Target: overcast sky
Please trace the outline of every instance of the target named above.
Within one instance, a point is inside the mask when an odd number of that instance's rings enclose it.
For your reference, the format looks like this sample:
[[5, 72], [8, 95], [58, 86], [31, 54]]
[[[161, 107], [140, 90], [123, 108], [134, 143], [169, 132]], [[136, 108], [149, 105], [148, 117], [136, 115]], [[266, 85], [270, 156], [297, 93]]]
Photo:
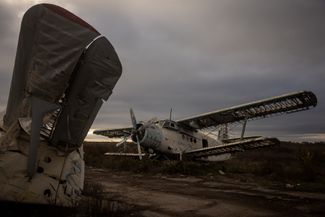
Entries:
[[[173, 117], [177, 119], [281, 94], [303, 90], [312, 90], [318, 96], [318, 106], [312, 110], [249, 123], [248, 132], [271, 136], [297, 135], [320, 139], [325, 132], [325, 71], [325, 0], [275, 0], [271, 1], [263, 0], [109, 0], [77, 0], [69, 2], [58, 0], [48, 2], [57, 4], [71, 11], [88, 22], [109, 39], [117, 51], [123, 66], [123, 73], [112, 95], [102, 108], [91, 128], [120, 127], [130, 125], [128, 109], [132, 106], [138, 119], [146, 120], [153, 117], [168, 118], [170, 108], [173, 107]], [[24, 12], [33, 5], [43, 1], [13, 0], [0, 0], [0, 110], [5, 109], [9, 91], [21, 19]]]

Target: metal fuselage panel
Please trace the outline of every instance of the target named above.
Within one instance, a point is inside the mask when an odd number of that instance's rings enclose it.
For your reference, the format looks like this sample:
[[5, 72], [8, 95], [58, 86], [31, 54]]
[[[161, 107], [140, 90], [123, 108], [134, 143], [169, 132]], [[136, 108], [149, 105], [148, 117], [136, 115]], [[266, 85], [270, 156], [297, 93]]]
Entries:
[[140, 142], [141, 146], [148, 149], [152, 149], [153, 151], [162, 153], [171, 154], [176, 154], [185, 153], [192, 150], [197, 149], [204, 147], [208, 147], [220, 145], [222, 144], [222, 142], [208, 135], [206, 135], [202, 132], [198, 131], [199, 132], [189, 131], [185, 132], [180, 129], [176, 128], [168, 128], [164, 127], [157, 123], [153, 125], [146, 129], [144, 136]]
[[163, 128], [162, 130], [164, 137], [164, 138], [161, 145], [161, 149], [167, 153], [174, 154], [185, 153], [188, 151], [190, 151], [204, 147], [203, 142], [204, 144], [203, 140], [205, 140], [206, 147], [216, 146], [222, 144], [222, 142], [201, 132], [184, 133], [175, 131], [169, 129]]

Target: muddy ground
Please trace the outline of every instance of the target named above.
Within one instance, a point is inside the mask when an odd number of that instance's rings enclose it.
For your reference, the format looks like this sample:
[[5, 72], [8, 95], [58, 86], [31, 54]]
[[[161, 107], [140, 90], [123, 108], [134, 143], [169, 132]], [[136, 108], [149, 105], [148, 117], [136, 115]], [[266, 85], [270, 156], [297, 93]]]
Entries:
[[[83, 199], [78, 207], [71, 209], [47, 206], [0, 202], [1, 216], [12, 217], [50, 217], [54, 216], [69, 217], [123, 217], [127, 216], [150, 217], [168, 217], [172, 216], [199, 217], [262, 217], [282, 216], [287, 217], [316, 217], [325, 216], [325, 143], [301, 143], [281, 142], [280, 146], [254, 150], [235, 154], [231, 160], [220, 162], [178, 161], [159, 161], [145, 158], [141, 161], [136, 159], [103, 156], [105, 152], [117, 151], [114, 143], [85, 143], [86, 179]], [[131, 151], [137, 148], [131, 144], [127, 148]]]
[[211, 216], [216, 217], [237, 217], [286, 216], [290, 217], [311, 216], [315, 217], [325, 216], [325, 193], [315, 192], [297, 191], [294, 185], [278, 183], [263, 185], [260, 180], [254, 180], [254, 178], [247, 174], [234, 175], [228, 174], [205, 176], [168, 175], [156, 174], [137, 174], [125, 171], [124, 172], [88, 167], [86, 171], [87, 182], [101, 183], [105, 197], [114, 202], [115, 209], [128, 209], [126, 216], [138, 216], [159, 217], [182, 216], [205, 217]]

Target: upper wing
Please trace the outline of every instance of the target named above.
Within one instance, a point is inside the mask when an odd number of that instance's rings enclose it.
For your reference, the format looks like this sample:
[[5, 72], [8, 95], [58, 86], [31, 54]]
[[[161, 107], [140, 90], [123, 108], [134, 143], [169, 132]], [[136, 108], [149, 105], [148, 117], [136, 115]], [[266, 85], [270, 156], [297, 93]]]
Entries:
[[203, 114], [183, 119], [176, 121], [181, 125], [186, 126], [197, 129], [202, 129], [223, 124], [236, 122], [260, 118], [265, 118], [271, 116], [275, 114], [280, 114], [296, 112], [308, 109], [317, 105], [317, 99], [314, 93], [307, 91], [300, 91], [302, 92], [297, 92], [283, 95], [240, 105]]
[[101, 135], [106, 136], [110, 138], [114, 138], [121, 137], [128, 135], [130, 135], [132, 130], [132, 127], [129, 127], [125, 128], [118, 128], [114, 129], [100, 130], [95, 130], [93, 133], [97, 135]]
[[280, 143], [278, 139], [274, 138], [269, 138], [260, 137], [256, 138], [247, 138], [237, 141], [218, 146], [209, 147], [193, 150], [185, 153], [187, 157], [192, 157], [196, 158], [223, 154], [228, 153], [241, 152], [246, 150], [251, 149], [259, 148], [269, 146], [276, 145]]

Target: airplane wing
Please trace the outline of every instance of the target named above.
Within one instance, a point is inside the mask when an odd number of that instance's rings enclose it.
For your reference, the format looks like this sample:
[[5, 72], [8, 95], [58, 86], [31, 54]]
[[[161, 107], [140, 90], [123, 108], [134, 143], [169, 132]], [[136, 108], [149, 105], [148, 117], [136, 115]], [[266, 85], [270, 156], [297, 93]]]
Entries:
[[247, 120], [258, 119], [269, 117], [274, 115], [291, 113], [296, 112], [303, 110], [306, 110], [317, 105], [317, 99], [314, 93], [307, 91], [302, 91], [283, 95], [266, 99], [240, 105], [203, 114], [198, 115], [183, 119], [177, 121], [177, 123], [185, 127], [197, 129], [202, 129], [210, 127], [217, 126], [222, 124], [233, 123]]
[[245, 138], [238, 141], [227, 143], [223, 145], [210, 147], [203, 148], [190, 151], [189, 151], [183, 154], [191, 158], [197, 158], [210, 156], [223, 154], [228, 153], [241, 152], [246, 150], [259, 148], [269, 146], [277, 145], [280, 143], [278, 139], [274, 138], [257, 137], [253, 138]]
[[93, 131], [93, 134], [105, 136], [111, 138], [118, 138], [130, 135], [132, 130], [132, 127], [128, 127], [126, 128], [119, 128], [111, 129], [101, 130], [97, 130]]

